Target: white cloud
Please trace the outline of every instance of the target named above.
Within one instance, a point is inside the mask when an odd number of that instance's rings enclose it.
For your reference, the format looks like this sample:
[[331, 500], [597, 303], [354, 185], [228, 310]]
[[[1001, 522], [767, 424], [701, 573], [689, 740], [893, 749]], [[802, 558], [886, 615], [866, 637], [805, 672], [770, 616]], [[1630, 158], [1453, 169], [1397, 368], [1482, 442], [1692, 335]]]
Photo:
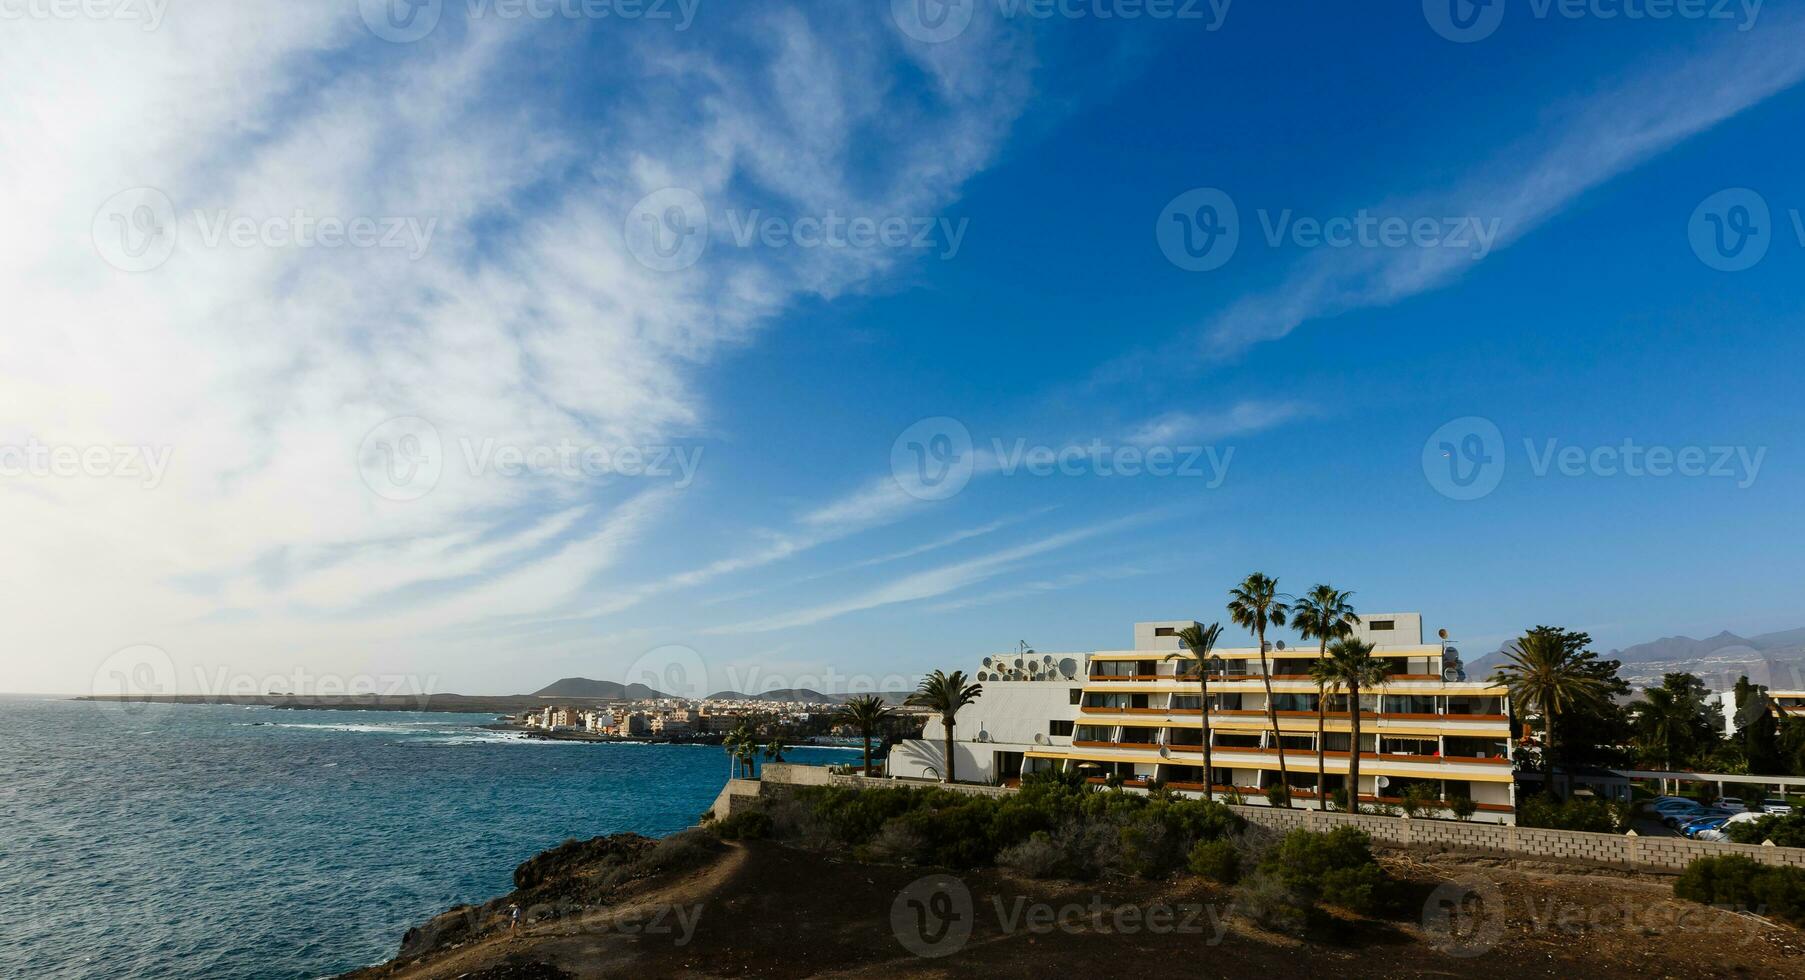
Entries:
[[[432, 655], [426, 634], [562, 606], [682, 498], [605, 479], [505, 478], [468, 472], [454, 447], [463, 435], [517, 445], [651, 446], [706, 433], [710, 408], [694, 386], [695, 366], [755, 337], [759, 325], [801, 293], [835, 296], [909, 258], [879, 251], [717, 249], [693, 269], [665, 274], [638, 264], [620, 240], [626, 212], [647, 191], [678, 184], [714, 203], [755, 203], [796, 213], [933, 214], [989, 159], [1026, 93], [1025, 71], [1012, 65], [992, 87], [970, 83], [962, 67], [937, 66], [935, 95], [899, 94], [889, 80], [903, 51], [881, 19], [832, 9], [722, 11], [707, 39], [677, 36], [649, 22], [603, 33], [488, 17], [407, 46], [372, 39], [351, 4], [246, 2], [172, 7], [158, 30], [83, 22], [13, 22], [0, 40], [9, 93], [0, 104], [0, 285], [11, 306], [0, 375], [0, 444], [172, 446], [169, 476], [152, 492], [117, 479], [12, 480], [0, 487], [0, 511], [22, 560], [0, 572], [0, 614], [16, 625], [8, 687], [82, 690], [94, 665], [119, 646], [152, 641], [186, 662], [295, 663], [348, 673], [373, 663], [416, 665]], [[302, 209], [312, 216], [408, 218], [435, 231], [417, 260], [398, 250], [205, 246], [200, 233], [215, 213], [281, 220]], [[360, 442], [380, 422], [401, 415], [428, 418], [446, 442], [443, 476], [429, 495], [404, 503], [373, 495], [354, 466]], [[133, 275], [105, 264], [90, 233], [98, 208], [120, 190], [157, 187], [177, 206], [180, 246], [163, 266]], [[645, 85], [628, 92], [585, 75], [587, 65], [624, 66]], [[690, 583], [768, 559], [755, 555], [696, 570]], [[566, 48], [581, 34], [601, 50]], [[564, 96], [591, 98], [566, 115]], [[391, 610], [366, 600], [404, 596]]]

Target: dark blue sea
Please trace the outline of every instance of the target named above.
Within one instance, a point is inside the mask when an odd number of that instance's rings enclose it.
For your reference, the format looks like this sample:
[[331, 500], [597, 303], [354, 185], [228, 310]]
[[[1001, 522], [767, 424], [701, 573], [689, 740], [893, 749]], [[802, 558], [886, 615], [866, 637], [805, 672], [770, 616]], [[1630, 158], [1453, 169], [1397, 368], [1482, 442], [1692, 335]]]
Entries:
[[[727, 756], [715, 747], [544, 742], [481, 729], [494, 716], [430, 713], [300, 711], [217, 706], [111, 705], [40, 698], [0, 697], [0, 978], [318, 978], [384, 960], [393, 954], [405, 929], [451, 906], [505, 893], [517, 863], [564, 840], [627, 831], [659, 836], [693, 825], [730, 774]], [[788, 762], [849, 761], [848, 751], [810, 748], [791, 752]]]

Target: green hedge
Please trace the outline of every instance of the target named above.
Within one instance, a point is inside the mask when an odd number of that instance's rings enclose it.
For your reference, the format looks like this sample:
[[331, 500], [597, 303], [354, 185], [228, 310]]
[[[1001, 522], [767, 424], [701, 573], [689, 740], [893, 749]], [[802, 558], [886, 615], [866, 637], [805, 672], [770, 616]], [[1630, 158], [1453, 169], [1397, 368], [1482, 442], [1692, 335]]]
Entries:
[[1706, 904], [1738, 908], [1805, 926], [1805, 869], [1763, 865], [1743, 855], [1700, 858], [1690, 863], [1675, 883], [1674, 890], [1676, 897]]
[[1724, 825], [1730, 840], [1737, 843], [1760, 844], [1770, 839], [1778, 846], [1805, 847], [1805, 812], [1781, 816], [1770, 815], [1753, 820]]
[[1072, 862], [1067, 872], [1078, 876], [1116, 870], [1153, 877], [1185, 866], [1190, 850], [1197, 842], [1218, 840], [1242, 830], [1246, 823], [1223, 805], [1201, 800], [1153, 797], [1114, 791], [1095, 791], [1080, 780], [1035, 773], [1024, 779], [1020, 792], [999, 797], [974, 796], [938, 788], [885, 788], [809, 787], [797, 791], [793, 798], [807, 809], [835, 843], [856, 849], [872, 844], [882, 832], [887, 840], [904, 839], [917, 849], [917, 863], [962, 868], [996, 863], [1002, 853], [1037, 839], [1055, 848], [1083, 839], [1090, 850], [1104, 853]]

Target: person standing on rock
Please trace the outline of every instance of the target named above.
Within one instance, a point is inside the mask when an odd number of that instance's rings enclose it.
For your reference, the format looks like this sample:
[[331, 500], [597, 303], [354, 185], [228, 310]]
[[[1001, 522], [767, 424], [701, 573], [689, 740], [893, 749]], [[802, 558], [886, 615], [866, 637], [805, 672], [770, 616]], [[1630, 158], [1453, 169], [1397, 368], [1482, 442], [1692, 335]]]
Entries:
[[509, 911], [510, 931], [517, 930], [520, 922], [520, 907], [516, 904], [510, 904]]

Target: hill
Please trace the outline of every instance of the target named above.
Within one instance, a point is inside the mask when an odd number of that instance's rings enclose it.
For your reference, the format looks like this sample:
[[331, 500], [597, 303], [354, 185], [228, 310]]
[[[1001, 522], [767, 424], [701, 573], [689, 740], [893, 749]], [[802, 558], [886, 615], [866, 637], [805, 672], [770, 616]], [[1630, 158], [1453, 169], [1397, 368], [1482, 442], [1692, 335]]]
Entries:
[[639, 683], [624, 685], [617, 682], [574, 677], [560, 680], [532, 694], [531, 697], [554, 698], [577, 698], [607, 700], [621, 700], [662, 699], [670, 696]]

